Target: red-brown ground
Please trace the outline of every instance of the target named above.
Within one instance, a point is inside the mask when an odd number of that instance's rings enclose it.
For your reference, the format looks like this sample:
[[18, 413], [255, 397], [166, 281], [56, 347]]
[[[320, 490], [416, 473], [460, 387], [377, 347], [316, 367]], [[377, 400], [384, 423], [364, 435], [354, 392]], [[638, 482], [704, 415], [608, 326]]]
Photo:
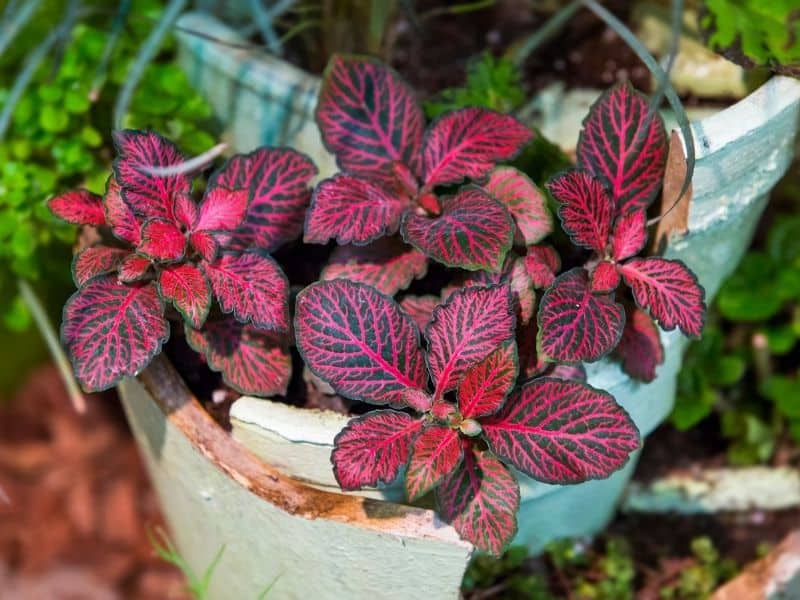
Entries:
[[14, 398], [0, 406], [0, 596], [1, 600], [98, 599], [185, 599], [182, 574], [156, 557], [146, 532], [162, 524], [156, 500], [114, 394], [88, 396], [88, 413], [80, 416], [73, 411], [53, 366], [38, 368]]

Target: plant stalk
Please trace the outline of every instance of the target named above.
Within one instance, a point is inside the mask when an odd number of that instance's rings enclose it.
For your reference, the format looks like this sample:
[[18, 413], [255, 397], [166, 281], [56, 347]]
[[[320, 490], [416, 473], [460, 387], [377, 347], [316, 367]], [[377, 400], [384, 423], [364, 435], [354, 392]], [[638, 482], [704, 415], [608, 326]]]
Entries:
[[144, 73], [146, 67], [158, 52], [161, 42], [186, 6], [188, 0], [171, 0], [160, 19], [143, 44], [129, 72], [124, 85], [117, 98], [114, 109], [113, 123], [116, 128], [122, 128], [123, 120], [133, 96], [135, 89]]
[[80, 414], [84, 414], [86, 410], [86, 403], [85, 398], [75, 379], [70, 362], [60, 344], [54, 328], [47, 315], [44, 307], [32, 288], [25, 280], [19, 278], [18, 283], [20, 294], [30, 311], [39, 331], [47, 346], [53, 360], [57, 367], [74, 409]]

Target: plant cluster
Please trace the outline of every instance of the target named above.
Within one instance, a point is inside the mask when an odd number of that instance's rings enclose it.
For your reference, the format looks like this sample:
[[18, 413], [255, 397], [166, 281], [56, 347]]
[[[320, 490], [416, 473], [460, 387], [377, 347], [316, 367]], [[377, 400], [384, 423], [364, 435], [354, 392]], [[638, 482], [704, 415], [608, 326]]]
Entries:
[[[118, 155], [104, 197], [80, 190], [57, 196], [48, 203], [52, 211], [67, 222], [100, 228], [101, 241], [77, 253], [73, 262], [73, 277], [79, 290], [66, 303], [61, 336], [81, 385], [88, 391], [104, 390], [145, 368], [170, 336], [167, 308], [170, 304], [184, 320], [187, 342], [205, 357], [209, 368], [221, 372], [226, 383], [242, 393], [285, 395], [291, 369], [287, 335], [289, 326], [288, 283], [278, 264], [267, 254], [300, 234], [303, 214], [311, 192], [308, 183], [317, 170], [305, 156], [288, 149], [259, 149], [248, 155], [236, 155], [211, 177], [199, 206], [191, 196], [192, 179], [178, 170], [185, 160], [174, 145], [154, 133], [123, 129], [114, 135]], [[154, 174], [152, 169], [167, 169], [171, 174]]]
[[[279, 268], [265, 253], [303, 232], [306, 243], [340, 242], [318, 280], [297, 294], [292, 328], [299, 353], [314, 376], [343, 397], [385, 407], [352, 419], [336, 439], [331, 463], [343, 490], [388, 484], [404, 475], [406, 493], [412, 502], [433, 491], [440, 515], [480, 549], [499, 555], [515, 536], [519, 489], [513, 469], [547, 483], [570, 484], [608, 476], [623, 466], [640, 443], [636, 425], [610, 394], [587, 385], [581, 364], [616, 352], [631, 375], [649, 381], [663, 357], [654, 318], [665, 328], [698, 336], [704, 319], [703, 290], [681, 262], [639, 255], [646, 243], [646, 211], [662, 183], [666, 152], [663, 124], [645, 98], [622, 84], [596, 102], [583, 126], [576, 167], [549, 180], [563, 228], [575, 245], [562, 256], [543, 240], [554, 229], [545, 194], [519, 170], [496, 164], [514, 158], [533, 133], [513, 117], [471, 106], [441, 115], [428, 127], [410, 88], [388, 67], [369, 59], [336, 55], [327, 68], [316, 115], [325, 145], [335, 154], [342, 172], [318, 184], [308, 205], [308, 181], [316, 171], [305, 158], [290, 151], [265, 149], [234, 158], [211, 178], [200, 206], [190, 200], [190, 179], [177, 173], [183, 159], [174, 147], [153, 133], [126, 131], [115, 134], [119, 155], [104, 199], [84, 192], [66, 194], [50, 203], [56, 213], [72, 221], [110, 228], [118, 242], [90, 247], [75, 258], [75, 279], [80, 288], [66, 306], [62, 336], [80, 380], [91, 390], [107, 387], [145, 367], [169, 334], [164, 305], [170, 302], [185, 319], [188, 342], [237, 390], [264, 395], [284, 394], [288, 377], [288, 285]], [[392, 296], [426, 274], [430, 259], [445, 265], [427, 284], [439, 294]], [[632, 301], [623, 293], [622, 281], [632, 290]], [[208, 318], [213, 295], [218, 306]]]
[[488, 108], [498, 112], [507, 113], [520, 106], [525, 98], [524, 91], [521, 84], [521, 74], [512, 61], [504, 57], [495, 58], [490, 52], [486, 51], [476, 59], [472, 60], [467, 68], [467, 77], [463, 87], [451, 88], [443, 90], [433, 98], [423, 103], [427, 118], [435, 118], [445, 113], [469, 106], [478, 106]]
[[548, 545], [538, 560], [528, 556], [527, 547], [512, 547], [500, 557], [480, 556], [472, 562], [465, 575], [462, 589], [467, 599], [484, 597], [484, 592], [496, 591], [498, 597], [514, 599], [553, 600], [566, 597], [582, 600], [631, 600], [637, 596], [659, 598], [663, 600], [699, 600], [707, 598], [722, 584], [736, 575], [738, 568], [734, 560], [721, 555], [710, 538], [703, 536], [690, 540], [690, 555], [682, 558], [661, 558], [663, 569], [640, 568], [638, 575], [644, 580], [637, 581], [637, 563], [634, 559], [634, 552], [625, 538], [609, 537], [601, 543], [589, 544], [579, 539], [558, 540]]
[[[82, 186], [98, 194], [103, 191], [112, 151], [111, 139], [107, 134], [113, 99], [128, 75], [140, 44], [147, 34], [148, 21], [142, 22], [139, 17], [157, 15], [163, 8], [161, 2], [138, 0], [132, 4], [131, 22], [120, 35], [106, 70], [99, 69], [110, 35], [103, 25], [78, 24], [65, 42], [55, 72], [51, 65], [43, 65], [34, 74], [30, 85], [14, 105], [8, 130], [0, 145], [0, 285], [4, 290], [15, 290], [14, 278], [37, 280], [60, 276], [64, 270], [58, 259], [67, 256], [66, 245], [74, 241], [74, 228], [55, 220], [47, 209], [46, 200], [54, 193], [69, 187]], [[204, 130], [211, 113], [206, 101], [190, 87], [181, 69], [169, 62], [154, 62], [145, 69], [125, 122], [128, 127], [149, 127], [166, 132], [189, 154], [206, 151], [215, 141]], [[2, 70], [9, 84], [0, 86], [0, 112], [11, 100], [12, 75], [40, 40], [38, 28], [44, 25], [54, 26], [46, 10], [41, 10], [11, 49], [3, 55]], [[6, 292], [0, 300], [0, 309], [6, 325], [14, 329], [25, 329], [30, 318], [21, 300]], [[166, 46], [163, 57], [173, 51]]]
[[707, 44], [726, 58], [745, 67], [767, 67], [779, 73], [796, 77], [800, 75], [800, 23], [797, 18], [797, 4], [795, 0], [776, 0], [766, 3], [755, 0], [702, 0], [700, 23]]
[[679, 376], [677, 401], [670, 420], [677, 428], [688, 429], [714, 413], [718, 415], [723, 436], [729, 441], [728, 458], [733, 464], [749, 464], [769, 461], [783, 438], [800, 441], [800, 414], [796, 400], [800, 395], [800, 374], [795, 357], [800, 335], [800, 219], [793, 213], [798, 197], [798, 189], [789, 190], [794, 203], [778, 214], [768, 233], [744, 258], [737, 269], [721, 288], [710, 321], [702, 339], [690, 346], [685, 364]]

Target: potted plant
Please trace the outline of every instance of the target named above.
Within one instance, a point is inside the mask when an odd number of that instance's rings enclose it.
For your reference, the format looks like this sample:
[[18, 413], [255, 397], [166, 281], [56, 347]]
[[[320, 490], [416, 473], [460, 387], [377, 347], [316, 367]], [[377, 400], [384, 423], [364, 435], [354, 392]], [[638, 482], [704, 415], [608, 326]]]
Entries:
[[[182, 171], [183, 160], [171, 145], [151, 133], [123, 132], [117, 137], [120, 154], [104, 200], [84, 193], [59, 198], [51, 205], [63, 216], [94, 225], [109, 226], [118, 240], [112, 245], [86, 249], [76, 259], [76, 279], [85, 285], [65, 309], [64, 337], [80, 376], [92, 387], [112, 386], [124, 375], [137, 375], [158, 350], [165, 336], [164, 301], [170, 301], [188, 322], [187, 339], [204, 354], [210, 367], [221, 371], [230, 386], [248, 392], [251, 384], [262, 393], [274, 393], [286, 388], [286, 340], [276, 333], [289, 328], [285, 308], [286, 285], [275, 266], [263, 251], [300, 232], [300, 215], [308, 202], [310, 191], [306, 184], [315, 173], [305, 158], [289, 151], [260, 150], [249, 156], [238, 156], [211, 179], [204, 200], [198, 207], [188, 198], [189, 180]], [[122, 386], [126, 407], [182, 549], [193, 564], [201, 564], [225, 542], [238, 548], [229, 554], [231, 573], [259, 571], [256, 561], [269, 555], [269, 549], [289, 547], [288, 540], [298, 541], [292, 552], [301, 552], [321, 573], [312, 581], [282, 559], [268, 569], [270, 574], [284, 573], [276, 585], [287, 593], [343, 593], [366, 590], [371, 585], [386, 585], [386, 575], [392, 573], [388, 589], [403, 597], [404, 585], [420, 585], [434, 574], [443, 596], [455, 595], [460, 572], [470, 554], [470, 546], [459, 541], [453, 530], [439, 521], [431, 511], [317, 490], [331, 482], [307, 477], [301, 471], [288, 474], [311, 480], [302, 485], [272, 466], [294, 455], [302, 462], [305, 448], [332, 442], [326, 437], [339, 431], [322, 415], [309, 414], [301, 429], [310, 433], [300, 444], [289, 443], [289, 436], [260, 436], [264, 446], [285, 446], [273, 458], [263, 461], [225, 434], [202, 412], [167, 363], [160, 360], [139, 376], [145, 387], [129, 379]], [[484, 269], [488, 274], [467, 274], [465, 290], [453, 292], [450, 299], [434, 310], [430, 326], [427, 367], [438, 384], [440, 394], [428, 397], [420, 349], [409, 342], [410, 357], [394, 357], [413, 364], [415, 385], [406, 390], [396, 388], [378, 402], [408, 405], [429, 414], [427, 422], [438, 422], [437, 428], [460, 432], [456, 437], [462, 462], [466, 452], [460, 445], [482, 432], [494, 453], [518, 467], [512, 440], [507, 440], [497, 423], [511, 419], [504, 407], [499, 418], [489, 416], [486, 422], [471, 418], [463, 405], [458, 415], [452, 405], [441, 401], [457, 382], [442, 380], [442, 369], [437, 367], [436, 346], [447, 348], [445, 342], [433, 342], [463, 336], [461, 331], [446, 330], [458, 310], [475, 312], [481, 303], [501, 308], [495, 314], [487, 309], [481, 313], [490, 323], [499, 313], [501, 322], [487, 347], [460, 367], [460, 380], [469, 374], [478, 386], [489, 380], [472, 370], [492, 368], [489, 357], [496, 361], [505, 352], [501, 365], [513, 364], [512, 320], [526, 321], [524, 291], [533, 287], [534, 275], [543, 276], [542, 288], [550, 284], [558, 269], [551, 253], [536, 245], [535, 234], [519, 225], [544, 206], [541, 195], [525, 192], [521, 209], [517, 197], [503, 195], [503, 180], [485, 180], [495, 161], [509, 158], [528, 136], [514, 126], [514, 120], [484, 111], [467, 110], [441, 119], [430, 128], [421, 165], [413, 147], [422, 137], [422, 122], [414, 118], [413, 100], [394, 75], [369, 61], [335, 61], [329, 71], [332, 83], [322, 91], [327, 100], [319, 110], [324, 124], [325, 105], [334, 110], [343, 97], [333, 92], [338, 78], [339, 82], [366, 70], [379, 80], [387, 92], [402, 100], [410, 119], [382, 122], [390, 127], [410, 127], [409, 148], [392, 161], [392, 178], [384, 178], [381, 170], [370, 169], [369, 156], [358, 155], [346, 137], [338, 138], [328, 130], [326, 140], [349, 171], [319, 185], [305, 221], [306, 237], [319, 240], [326, 235], [319, 223], [330, 227], [337, 195], [359, 192], [378, 200], [377, 205], [389, 209], [371, 233], [360, 231], [326, 231], [347, 241], [354, 235], [372, 236], [388, 231], [396, 231], [402, 220], [402, 234], [414, 246], [411, 251], [448, 264]], [[555, 301], [566, 291], [566, 298], [574, 303], [576, 290], [588, 305], [605, 304], [596, 311], [617, 327], [594, 331], [595, 339], [611, 332], [600, 344], [589, 344], [588, 354], [566, 355], [566, 359], [591, 360], [611, 349], [622, 335], [621, 308], [616, 308], [610, 291], [621, 277], [631, 284], [638, 301], [668, 327], [677, 325], [695, 335], [698, 331], [702, 297], [685, 269], [676, 267], [682, 280], [681, 288], [692, 299], [690, 311], [666, 312], [635, 287], [642, 280], [642, 261], [661, 267], [670, 260], [629, 258], [642, 248], [644, 225], [641, 208], [627, 213], [616, 183], [595, 179], [593, 173], [602, 176], [602, 156], [593, 156], [587, 149], [582, 160], [583, 171], [575, 171], [554, 180], [552, 190], [561, 203], [560, 217], [565, 228], [579, 245], [587, 245], [597, 251], [585, 268], [563, 274], [544, 296], [539, 306], [540, 348], [549, 358], [562, 357], [574, 349], [559, 347], [555, 334], [565, 321], [548, 317]], [[761, 186], [755, 196], [766, 193], [788, 160], [798, 100], [796, 84], [778, 78], [772, 86], [783, 86], [788, 93], [766, 106], [769, 116], [754, 114], [752, 106], [765, 101], [769, 88], [730, 110], [752, 118], [736, 120], [751, 127], [761, 126], [766, 118], [776, 137], [765, 142], [751, 138], [716, 138], [723, 129], [719, 119], [709, 121], [702, 141], [690, 224], [692, 233], [671, 244], [667, 252], [673, 256], [683, 254], [698, 270], [713, 294], [732, 256], [721, 253], [704, 257], [703, 240], [719, 242], [719, 236], [747, 237], [746, 224], [764, 204], [749, 191], [731, 197], [731, 203], [738, 204], [736, 214], [723, 221], [701, 213], [704, 206], [697, 201], [709, 196], [709, 179], [703, 179], [703, 167], [728, 150], [725, 145], [767, 143], [787, 153], [768, 164], [768, 169], [756, 174], [752, 184]], [[589, 369], [589, 380], [594, 386], [551, 378], [522, 390], [516, 404], [523, 404], [526, 396], [536, 399], [558, 397], [549, 393], [551, 389], [567, 387], [591, 398], [585, 410], [601, 410], [613, 415], [616, 435], [608, 444], [598, 443], [608, 460], [579, 469], [581, 478], [606, 475], [624, 465], [628, 454], [637, 446], [634, 421], [644, 435], [668, 412], [671, 400], [643, 405], [642, 392], [664, 399], [672, 394], [657, 394], [658, 387], [669, 390], [674, 384], [674, 373], [680, 359], [680, 343], [677, 335], [663, 337], [665, 362], [660, 375], [647, 389], [633, 382], [612, 365], [598, 364]], [[333, 384], [334, 390], [368, 399], [365, 393], [353, 391], [319, 359], [318, 336], [326, 331], [310, 325], [312, 319], [343, 305], [348, 295], [360, 295], [406, 330], [405, 341], [412, 340], [415, 326], [388, 297], [363, 284], [345, 283], [334, 278], [333, 282], [316, 284], [299, 295], [295, 324], [299, 345], [313, 372]], [[633, 462], [609, 479], [568, 487], [551, 487], [520, 477], [521, 495], [536, 501], [523, 503], [519, 519], [522, 529], [521, 540], [535, 545], [542, 540], [525, 536], [525, 531], [537, 518], [571, 526], [574, 512], [567, 518], [559, 518], [574, 506], [585, 506], [587, 493], [599, 504], [601, 495], [610, 500], [599, 515], [592, 513], [589, 527], [596, 527], [607, 516]], [[620, 87], [600, 102], [587, 124], [584, 144], [591, 145], [591, 126], [607, 122], [602, 114], [615, 104], [609, 100], [624, 98], [626, 110], [639, 109], [637, 124], [649, 134], [637, 139], [638, 149], [651, 151], [653, 170], [632, 206], [649, 202], [660, 184], [663, 171], [666, 139], [657, 119], [642, 109], [642, 99]], [[486, 241], [501, 240], [484, 255], [485, 244], [474, 247], [462, 244], [464, 236], [456, 233], [451, 244], [430, 243], [446, 238], [461, 211], [479, 199], [487, 224], [468, 218], [461, 225], [477, 224], [497, 228]], [[467, 138], [458, 125], [480, 123], [486, 119], [494, 125], [478, 129], [482, 142], [468, 163], [455, 162], [451, 172], [432, 167], [445, 155], [447, 146]], [[333, 558], [344, 547], [346, 554], [361, 548], [380, 555], [380, 566], [352, 568]], [[658, 340], [651, 325], [644, 325], [640, 342], [649, 348], [649, 363], [642, 367], [650, 377], [658, 358]], [[436, 184], [453, 184], [467, 174], [481, 185], [467, 186], [446, 199], [436, 193]], [[233, 577], [220, 581], [221, 589], [244, 591], [257, 588], [254, 578]], [[379, 473], [365, 470], [349, 483], [339, 478], [348, 487], [390, 479], [391, 472]], [[480, 533], [469, 537], [489, 550], [497, 550], [510, 540], [513, 529], [504, 527], [497, 546]], [[525, 249], [524, 269], [513, 267], [521, 262], [513, 257], [507, 270], [507, 254], [517, 235], [521, 238], [516, 245]], [[442, 509], [448, 520], [458, 526], [462, 534], [471, 535], [458, 518], [466, 508], [460, 510]], [[422, 477], [423, 483], [411, 492], [412, 496], [441, 481], [441, 471], [431, 480], [429, 469]], [[134, 316], [142, 323], [138, 308], [147, 316], [147, 328], [128, 327], [132, 319], [120, 321], [118, 315]], [[254, 365], [270, 366], [268, 381], [253, 382]], [[471, 442], [467, 461], [478, 461], [484, 457], [484, 445], [478, 444], [476, 453]], [[526, 272], [531, 284], [517, 287], [514, 302], [508, 290], [515, 288], [515, 271], [518, 279]], [[218, 309], [211, 321], [207, 321], [210, 302], [209, 286], [218, 300]], [[518, 185], [528, 185], [520, 175], [500, 169], [499, 173]], [[103, 318], [124, 325], [124, 336], [102, 324]], [[579, 369], [562, 370], [554, 375], [570, 378], [581, 377]], [[511, 132], [508, 138], [491, 133], [500, 122]], [[514, 498], [512, 478], [504, 477], [506, 498]], [[628, 412], [621, 409], [596, 387], [610, 391]], [[277, 230], [269, 228], [275, 215], [287, 218]], [[242, 516], [243, 521], [218, 516], [231, 510]], [[500, 513], [505, 518], [488, 521], [509, 525], [508, 510]], [[288, 202], [289, 210], [275, 211], [276, 202]], [[389, 417], [396, 420], [412, 419], [403, 411]], [[103, 353], [109, 339], [116, 345], [113, 352]], [[506, 397], [509, 386], [501, 391], [495, 409]], [[341, 462], [340, 473], [359, 462]], [[567, 208], [584, 207], [584, 214], [571, 214]], [[293, 189], [281, 176], [293, 173]], [[431, 332], [439, 324], [444, 329], [438, 339]], [[397, 459], [391, 466], [395, 474], [404, 461]], [[531, 361], [534, 371], [543, 367], [538, 359]], [[746, 168], [737, 172], [753, 178], [752, 170]], [[416, 313], [420, 323], [426, 320], [424, 310]], [[255, 338], [267, 340], [266, 344], [248, 344]], [[584, 237], [587, 223], [595, 238]], [[290, 168], [287, 157], [304, 168]], [[468, 343], [475, 342], [469, 332], [462, 332]], [[370, 177], [365, 180], [360, 170], [366, 166]], [[272, 407], [269, 401], [258, 401], [260, 407]], [[232, 415], [242, 421], [245, 410]], [[558, 527], [553, 527], [547, 535], [558, 535]], [[633, 317], [629, 323], [638, 324], [642, 317]], [[464, 250], [455, 258], [447, 252]], [[98, 306], [86, 301], [104, 299]], [[534, 471], [540, 479], [555, 480]], [[570, 464], [562, 455], [559, 465]], [[478, 235], [473, 227], [466, 237]], [[98, 326], [93, 329], [85, 326], [93, 321]], [[521, 467], [531, 474], [533, 466]], [[495, 459], [492, 468], [502, 469]], [[397, 551], [405, 544], [409, 552]], [[243, 529], [256, 529], [246, 536]], [[262, 246], [262, 251], [253, 251], [253, 246]], [[741, 188], [741, 180], [731, 184]], [[458, 459], [448, 465], [458, 467]], [[448, 505], [440, 497], [440, 507]], [[118, 248], [123, 241], [129, 248]], [[385, 197], [393, 190], [396, 196]]]

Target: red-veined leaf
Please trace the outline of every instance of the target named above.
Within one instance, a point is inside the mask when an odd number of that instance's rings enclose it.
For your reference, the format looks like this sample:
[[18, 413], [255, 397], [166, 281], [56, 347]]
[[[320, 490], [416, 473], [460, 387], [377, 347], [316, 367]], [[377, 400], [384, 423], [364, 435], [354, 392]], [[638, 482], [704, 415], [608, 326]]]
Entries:
[[520, 499], [518, 483], [515, 477], [504, 464], [488, 452], [473, 450], [465, 440], [465, 452], [463, 461], [451, 475], [445, 478], [436, 490], [437, 505], [440, 516], [457, 530], [461, 537], [475, 545], [479, 549], [499, 557], [512, 541], [517, 529], [516, 516]]
[[417, 388], [407, 388], [402, 391], [402, 404], [411, 408], [419, 412], [425, 412], [432, 408], [432, 397], [427, 392]]
[[288, 281], [278, 265], [271, 257], [257, 249], [243, 254], [225, 254], [212, 263], [204, 263], [203, 267], [222, 312], [233, 314], [234, 318], [243, 323], [251, 322], [255, 327], [268, 330], [287, 331], [289, 326], [288, 305]]
[[232, 191], [246, 190], [249, 202], [245, 218], [230, 240], [226, 240], [226, 247], [240, 251], [256, 246], [270, 252], [287, 242], [296, 239], [302, 232], [305, 215], [311, 196], [310, 181], [319, 171], [307, 156], [290, 149], [261, 147], [249, 154], [233, 156], [209, 181], [209, 188], [222, 187]]
[[394, 481], [408, 461], [413, 441], [422, 428], [424, 421], [401, 412], [390, 410], [378, 410], [350, 420], [346, 427], [336, 436], [331, 457], [335, 478], [343, 490], [355, 490], [363, 487], [390, 483]]
[[186, 244], [185, 236], [178, 226], [171, 221], [160, 219], [151, 219], [144, 223], [141, 232], [141, 242], [137, 248], [137, 252], [156, 261], [171, 262], [179, 260], [184, 256]]
[[96, 245], [85, 249], [75, 255], [72, 264], [72, 269], [73, 279], [77, 287], [81, 287], [93, 277], [115, 271], [120, 265], [125, 257], [129, 255], [130, 251], [128, 250], [100, 245]]
[[305, 243], [326, 243], [330, 238], [335, 238], [339, 244], [365, 244], [387, 234], [394, 234], [398, 229], [402, 215], [409, 208], [409, 199], [396, 192], [365, 179], [345, 174], [339, 174], [320, 183], [315, 190], [306, 217], [304, 239]]
[[540, 189], [523, 173], [512, 167], [499, 167], [492, 172], [487, 183], [482, 186], [491, 195], [505, 206], [512, 215], [516, 223], [521, 245], [535, 244], [547, 236], [553, 230], [553, 219], [547, 207], [547, 199]]
[[536, 304], [536, 297], [533, 286], [533, 282], [527, 270], [523, 259], [512, 254], [508, 254], [503, 270], [499, 273], [480, 271], [466, 273], [460, 281], [460, 285], [450, 290], [446, 288], [442, 291], [448, 296], [459, 287], [479, 286], [486, 287], [503, 283], [508, 283], [515, 301], [517, 321], [521, 324], [527, 323], [533, 316]]
[[514, 337], [515, 321], [512, 298], [508, 286], [498, 286], [491, 288], [470, 287], [454, 292], [445, 303], [435, 309], [425, 334], [429, 344], [427, 359], [428, 368], [436, 384], [436, 397], [441, 398], [443, 394], [456, 386], [468, 369], [484, 359], [502, 344]]
[[517, 332], [516, 337], [521, 377], [523, 380], [532, 378], [547, 371], [551, 364], [541, 359], [538, 355], [536, 346], [538, 327], [536, 319], [532, 319], [528, 324], [520, 324], [517, 328]]
[[179, 194], [174, 198], [173, 213], [176, 224], [188, 231], [192, 231], [196, 227], [198, 218], [198, 206], [192, 197], [187, 194]]
[[340, 246], [335, 249], [320, 276], [321, 281], [343, 278], [373, 286], [384, 294], [393, 295], [400, 290], [407, 288], [413, 280], [421, 278], [426, 274], [428, 262], [426, 256], [417, 250], [404, 244], [396, 238], [383, 237], [366, 246]]
[[598, 252], [602, 257], [605, 253], [611, 229], [613, 214], [613, 204], [599, 180], [586, 172], [577, 170], [570, 170], [551, 179], [546, 185], [559, 203], [558, 213], [564, 229], [575, 244]]
[[613, 291], [618, 287], [620, 280], [620, 276], [616, 265], [608, 261], [604, 260], [598, 263], [592, 272], [591, 276], [590, 287], [593, 293], [609, 293]]
[[163, 315], [164, 306], [153, 284], [139, 285], [126, 285], [118, 282], [116, 277], [110, 275], [93, 279], [71, 297], [65, 305], [61, 336], [62, 341], [71, 360], [76, 377], [86, 391], [101, 391], [114, 386], [125, 376], [136, 376], [160, 350], [169, 335], [169, 326]]
[[592, 293], [586, 271], [582, 268], [574, 268], [556, 279], [554, 283], [543, 295], [538, 312], [538, 333], [537, 348], [540, 359], [555, 362], [594, 361], [609, 353], [618, 344], [624, 326], [625, 314], [623, 306], [615, 302], [612, 296]]
[[534, 314], [536, 305], [536, 295], [534, 289], [533, 281], [527, 269], [523, 258], [518, 257], [513, 260], [508, 278], [509, 285], [516, 302], [518, 323], [524, 324], [530, 321]]
[[623, 215], [618, 218], [614, 226], [612, 237], [612, 255], [615, 261], [621, 261], [637, 254], [641, 251], [647, 241], [646, 220], [646, 214], [644, 210], [634, 210]]
[[662, 183], [666, 163], [667, 143], [663, 121], [658, 113], [650, 110], [647, 97], [634, 90], [626, 81], [610, 89], [591, 107], [589, 114], [583, 122], [583, 129], [577, 145], [577, 158], [578, 166], [587, 170], [603, 182], [620, 210], [645, 209], [650, 205]]
[[394, 404], [402, 407], [402, 393], [405, 388], [425, 389], [427, 382], [423, 354], [419, 344], [418, 330], [409, 316], [405, 314], [393, 300], [369, 286], [341, 279], [316, 283], [299, 292], [296, 303], [295, 327], [297, 347], [311, 371], [330, 385], [339, 394], [352, 399], [378, 404]]
[[148, 273], [152, 264], [151, 260], [140, 255], [134, 254], [129, 254], [120, 265], [118, 273], [118, 279], [122, 282], [129, 283], [143, 279]]
[[513, 242], [514, 223], [509, 212], [483, 190], [474, 186], [463, 188], [457, 195], [441, 199], [442, 211], [439, 216], [429, 217], [409, 212], [403, 222], [401, 230], [404, 239], [422, 252], [445, 265], [470, 270], [484, 269], [498, 271], [502, 268], [505, 257]]
[[400, 302], [401, 308], [413, 319], [420, 331], [424, 331], [431, 319], [434, 308], [441, 303], [441, 298], [434, 295], [425, 295], [421, 296], [411, 295], [405, 295]]
[[422, 431], [413, 442], [413, 448], [406, 473], [405, 484], [408, 500], [413, 502], [437, 485], [440, 481], [455, 469], [461, 461], [463, 456], [463, 450], [459, 434], [456, 430], [440, 425], [432, 425]]
[[204, 231], [196, 231], [189, 234], [189, 243], [206, 262], [212, 262], [216, 259], [219, 248], [219, 244], [211, 233]]
[[677, 327], [688, 336], [697, 338], [701, 335], [705, 316], [704, 290], [699, 284], [695, 276], [682, 261], [650, 257], [652, 258], [635, 258], [620, 266], [620, 271], [624, 280], [631, 288], [636, 302], [640, 307], [648, 309], [653, 317], [657, 320], [662, 328], [668, 331]]
[[98, 226], [105, 225], [105, 215], [101, 197], [84, 189], [77, 189], [51, 198], [48, 202], [48, 207], [54, 215], [67, 222], [78, 225], [89, 225]]
[[578, 363], [574, 364], [554, 364], [548, 373], [548, 376], [553, 378], [579, 382], [586, 382], [587, 378], [587, 374], [585, 368], [582, 363]]
[[219, 319], [207, 320], [201, 330], [192, 329], [187, 323], [185, 328], [187, 341], [194, 350], [204, 354], [210, 368], [221, 373], [226, 384], [241, 393], [265, 396], [285, 395], [291, 374], [291, 359], [286, 335], [259, 329], [249, 324], [243, 324], [230, 317]]
[[316, 110], [316, 118], [325, 147], [336, 156], [337, 163], [342, 170], [357, 174], [374, 175], [384, 171], [395, 160], [416, 169], [424, 125], [424, 117], [411, 89], [394, 70], [378, 61], [364, 57], [334, 55], [326, 68]]
[[158, 280], [158, 290], [163, 299], [172, 303], [188, 324], [195, 328], [200, 328], [205, 321], [211, 306], [211, 291], [209, 283], [206, 277], [198, 267], [189, 263], [165, 267], [160, 273]]
[[483, 360], [469, 369], [458, 385], [457, 392], [459, 407], [462, 416], [466, 418], [473, 418], [482, 417], [498, 411], [516, 382], [519, 370], [516, 344], [513, 340], [503, 344]]
[[112, 134], [118, 155], [113, 164], [115, 177], [122, 189], [122, 197], [135, 214], [147, 219], [158, 218], [172, 220], [174, 198], [180, 194], [189, 194], [191, 190], [191, 180], [183, 174], [174, 174], [166, 176], [153, 175], [146, 172], [148, 168], [173, 166], [183, 163], [185, 159], [174, 144], [152, 131], [118, 130]]
[[529, 246], [524, 261], [526, 268], [535, 288], [540, 289], [549, 287], [552, 283], [561, 267], [561, 262], [558, 254], [551, 245], [541, 245]]
[[496, 163], [512, 159], [532, 137], [532, 132], [512, 116], [477, 107], [468, 107], [444, 115], [436, 120], [427, 131], [423, 144], [423, 181], [428, 188], [438, 185], [458, 183], [465, 178], [481, 179], [492, 170]]
[[199, 230], [210, 231], [233, 231], [241, 224], [246, 214], [248, 206], [248, 193], [247, 189], [231, 190], [220, 187], [215, 187], [207, 190], [199, 208], [199, 214], [195, 228]]
[[657, 366], [663, 362], [664, 356], [659, 330], [649, 315], [640, 309], [636, 308], [628, 311], [628, 316], [621, 340], [614, 354], [621, 360], [623, 370], [630, 376], [642, 381], [648, 382], [655, 379]]
[[527, 384], [509, 398], [501, 412], [489, 419], [482, 422], [483, 434], [491, 449], [499, 457], [526, 474], [542, 482], [557, 484], [579, 483], [588, 479], [604, 478], [625, 465], [631, 453], [639, 447], [639, 433], [631, 418], [610, 394], [581, 383], [551, 378], [540, 378]]
[[132, 211], [122, 198], [120, 186], [112, 174], [107, 182], [104, 200], [105, 217], [115, 237], [136, 246], [141, 242], [141, 224]]

